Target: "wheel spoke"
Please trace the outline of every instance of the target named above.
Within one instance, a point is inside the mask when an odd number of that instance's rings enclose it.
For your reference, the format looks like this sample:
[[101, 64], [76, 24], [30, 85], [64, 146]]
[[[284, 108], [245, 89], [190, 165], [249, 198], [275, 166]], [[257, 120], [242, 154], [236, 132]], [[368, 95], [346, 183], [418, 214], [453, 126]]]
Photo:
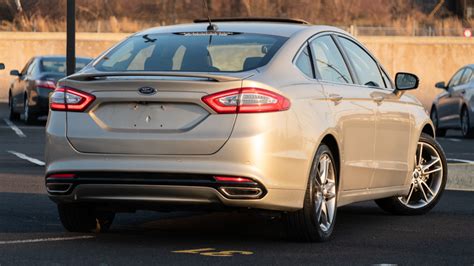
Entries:
[[433, 160], [429, 163], [425, 165], [423, 165], [422, 170], [423, 171], [424, 171], [428, 169], [441, 160], [439, 159], [441, 158], [437, 158]]
[[329, 225], [331, 223], [332, 223], [334, 215], [334, 207], [332, 203], [327, 201], [326, 203], [327, 215]]
[[325, 201], [323, 199], [322, 203], [321, 210], [322, 211], [320, 219], [321, 219], [320, 222], [322, 224], [325, 226], [327, 226], [328, 222], [328, 216], [327, 211], [328, 213], [327, 206], [327, 205]]
[[412, 183], [410, 188], [408, 196], [407, 196], [405, 204], [409, 204], [409, 202], [413, 193], [414, 189], [414, 184]]
[[434, 173], [442, 170], [442, 167], [437, 167], [439, 168], [436, 168], [432, 170], [424, 172], [422, 172], [426, 175]]
[[422, 156], [424, 143], [422, 142], [418, 143], [420, 144], [419, 154], [418, 161], [417, 165], [421, 165]]
[[428, 202], [429, 202], [428, 198], [422, 185], [420, 186], [419, 187], [419, 188], [423, 195], [425, 201]]
[[425, 186], [425, 187], [432, 196], [435, 196], [435, 194], [428, 185], [425, 181], [421, 181], [421, 184]]

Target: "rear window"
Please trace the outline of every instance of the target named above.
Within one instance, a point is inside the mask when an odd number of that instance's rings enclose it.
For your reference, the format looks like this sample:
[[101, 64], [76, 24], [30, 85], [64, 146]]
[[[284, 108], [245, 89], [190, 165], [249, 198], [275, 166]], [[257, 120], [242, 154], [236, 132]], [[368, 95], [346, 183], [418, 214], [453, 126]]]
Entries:
[[[64, 74], [66, 73], [66, 59], [64, 58], [45, 58], [41, 60], [41, 72], [61, 73]], [[91, 60], [87, 59], [80, 58], [76, 58], [76, 72], [80, 70], [88, 64]]]
[[154, 34], [131, 37], [112, 50], [96, 63], [95, 68], [101, 71], [173, 71], [206, 72], [239, 72], [254, 69], [267, 64], [276, 52], [288, 38], [270, 35], [239, 33], [227, 33], [209, 34], [205, 32], [196, 32], [194, 33], [184, 33]]

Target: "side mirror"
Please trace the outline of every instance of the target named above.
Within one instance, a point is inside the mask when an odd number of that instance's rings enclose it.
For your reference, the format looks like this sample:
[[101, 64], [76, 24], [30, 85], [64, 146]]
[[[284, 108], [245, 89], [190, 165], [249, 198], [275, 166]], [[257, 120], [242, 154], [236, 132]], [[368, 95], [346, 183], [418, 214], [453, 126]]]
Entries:
[[442, 82], [437, 82], [435, 85], [435, 87], [441, 89], [445, 89], [443, 90], [447, 89], [446, 85], [444, 81], [440, 81]]
[[21, 76], [20, 72], [17, 70], [11, 70], [10, 73], [10, 75], [15, 76]]
[[0, 63], [0, 70], [1, 70], [5, 69], [5, 65], [2, 63]]
[[416, 75], [409, 73], [400, 72], [396, 74], [395, 81], [396, 90], [400, 91], [409, 90], [415, 89], [418, 88], [419, 83], [419, 79]]

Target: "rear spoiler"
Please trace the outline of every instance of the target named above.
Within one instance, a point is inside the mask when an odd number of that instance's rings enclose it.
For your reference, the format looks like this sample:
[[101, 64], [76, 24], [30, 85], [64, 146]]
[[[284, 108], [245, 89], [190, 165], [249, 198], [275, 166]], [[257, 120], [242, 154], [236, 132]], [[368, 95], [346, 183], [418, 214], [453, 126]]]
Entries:
[[241, 77], [237, 77], [222, 75], [218, 75], [207, 73], [183, 72], [167, 72], [145, 71], [130, 71], [126, 72], [108, 72], [86, 73], [79, 73], [68, 76], [67, 79], [75, 80], [80, 81], [84, 81], [102, 79], [109, 77], [130, 76], [153, 76], [157, 77], [161, 76], [166, 77], [178, 77], [201, 78], [206, 79], [212, 81], [220, 82], [241, 80]]

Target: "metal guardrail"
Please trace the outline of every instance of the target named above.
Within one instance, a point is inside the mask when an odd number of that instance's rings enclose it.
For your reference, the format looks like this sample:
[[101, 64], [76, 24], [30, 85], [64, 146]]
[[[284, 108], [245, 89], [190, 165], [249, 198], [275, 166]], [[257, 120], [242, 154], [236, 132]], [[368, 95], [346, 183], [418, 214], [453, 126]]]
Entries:
[[363, 26], [352, 25], [348, 26], [338, 26], [355, 36], [421, 36], [425, 37], [434, 36], [450, 36], [461, 37], [465, 36], [465, 31], [468, 30], [472, 33], [474, 29], [470, 28], [444, 28], [428, 26], [408, 27], [394, 27], [372, 26]]

